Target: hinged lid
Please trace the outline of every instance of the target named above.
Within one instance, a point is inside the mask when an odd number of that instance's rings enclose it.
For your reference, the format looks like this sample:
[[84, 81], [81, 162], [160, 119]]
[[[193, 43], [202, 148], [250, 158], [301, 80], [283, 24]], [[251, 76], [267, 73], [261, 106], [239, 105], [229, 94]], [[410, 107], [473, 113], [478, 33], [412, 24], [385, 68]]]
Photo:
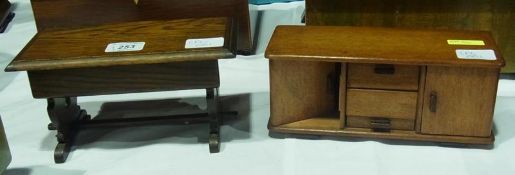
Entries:
[[[187, 19], [163, 21], [147, 21], [131, 22], [68, 30], [47, 31], [39, 32], [21, 52], [7, 67], [5, 71], [42, 70], [122, 65], [162, 63], [180, 61], [189, 61], [208, 60], [235, 57], [232, 40], [231, 22], [224, 18], [204, 18], [202, 19]], [[187, 47], [187, 41], [201, 41], [194, 47]], [[128, 46], [119, 42], [136, 44]], [[112, 48], [113, 46], [130, 48]]]

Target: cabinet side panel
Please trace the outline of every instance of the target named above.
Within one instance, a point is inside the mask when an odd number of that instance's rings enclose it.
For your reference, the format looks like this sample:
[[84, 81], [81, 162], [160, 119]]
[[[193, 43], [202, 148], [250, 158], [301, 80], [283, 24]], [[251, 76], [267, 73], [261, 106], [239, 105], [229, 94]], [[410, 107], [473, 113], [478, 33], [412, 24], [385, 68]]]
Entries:
[[331, 89], [331, 85], [330, 75], [335, 73], [335, 63], [319, 62], [293, 61], [286, 61], [270, 60], [270, 81], [271, 117], [270, 121], [272, 126], [276, 126], [306, 119], [313, 117], [320, 117], [327, 116], [333, 112], [337, 111], [336, 100], [338, 95]]
[[[427, 66], [426, 88], [424, 95], [424, 102], [421, 126], [421, 132], [427, 134], [453, 135], [468, 136], [487, 137], [491, 135], [493, 113], [495, 102], [499, 72], [499, 69], [474, 68], [452, 67], [445, 67]], [[430, 107], [432, 102], [434, 107]]]

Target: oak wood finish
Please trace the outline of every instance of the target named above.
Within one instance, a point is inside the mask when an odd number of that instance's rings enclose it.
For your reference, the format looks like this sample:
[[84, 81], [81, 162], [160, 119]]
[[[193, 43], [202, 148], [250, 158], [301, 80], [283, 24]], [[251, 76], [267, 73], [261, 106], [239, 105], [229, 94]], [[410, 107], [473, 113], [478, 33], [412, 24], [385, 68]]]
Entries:
[[[360, 63], [411, 65], [443, 65], [456, 64], [462, 66], [487, 67], [499, 67], [504, 65], [504, 60], [491, 36], [488, 32], [475, 32], [444, 30], [440, 31], [416, 29], [406, 29], [384, 28], [328, 26], [327, 26], [278, 26], [275, 31], [265, 53], [265, 57], [274, 60], [292, 60], [337, 62]], [[478, 60], [469, 60], [457, 59], [455, 49], [491, 49], [495, 50], [498, 59], [494, 61]], [[478, 40], [483, 40], [486, 45], [480, 46], [448, 45], [447, 39]]]
[[[436, 30], [354, 27], [314, 26], [278, 26], [264, 55], [270, 59], [271, 93], [271, 116], [269, 126], [271, 131], [288, 133], [345, 136], [430, 141], [478, 144], [492, 144], [494, 139], [491, 130], [492, 119], [499, 71], [504, 64], [503, 56], [496, 51], [497, 47], [488, 33], [450, 30]], [[312, 65], [323, 64], [340, 64], [339, 79], [338, 105], [339, 114], [327, 113], [306, 117], [305, 106], [295, 104], [299, 102], [288, 94], [300, 93], [314, 100], [302, 104], [320, 104], [327, 91], [307, 91], [302, 88], [325, 87], [328, 72], [319, 70], [320, 75], [311, 75], [317, 72], [302, 66], [302, 62]], [[497, 60], [467, 60], [457, 58], [455, 49], [492, 49], [496, 54]], [[448, 45], [447, 39], [478, 40], [485, 40], [485, 46]], [[375, 70], [376, 64], [394, 65], [395, 71], [388, 69]], [[282, 115], [273, 108], [291, 111], [288, 115]], [[279, 92], [272, 87], [286, 87], [294, 85], [295, 88], [286, 88]], [[379, 77], [376, 72], [385, 73], [393, 77]], [[284, 78], [279, 81], [272, 79], [277, 76], [286, 77], [291, 79]], [[289, 70], [288, 76], [276, 70]], [[433, 91], [437, 92], [438, 98], [431, 97]], [[378, 127], [387, 127], [379, 133]], [[305, 78], [311, 81], [297, 81]], [[318, 77], [321, 80], [311, 80]]]
[[358, 89], [348, 89], [346, 93], [347, 93], [346, 108], [346, 116], [367, 117], [375, 117], [388, 118], [401, 119], [414, 120], [416, 115], [417, 97], [418, 96], [417, 92], [410, 92], [394, 91], [380, 90]]
[[[379, 89], [402, 90], [417, 90], [419, 81], [419, 66], [409, 66], [389, 65], [367, 64], [353, 64], [349, 64], [347, 86], [350, 88], [362, 88]], [[385, 66], [386, 69], [393, 68], [391, 73], [385, 72], [387, 73], [376, 72], [376, 69], [381, 69], [381, 66]]]
[[[472, 68], [452, 67], [442, 67], [432, 66], [427, 68], [426, 86], [423, 109], [421, 132], [429, 134], [452, 135], [471, 136], [486, 137], [490, 135], [493, 122], [493, 116], [498, 80], [499, 69]], [[429, 97], [433, 91], [437, 94], [436, 111], [432, 112], [429, 108], [430, 101]]]
[[28, 74], [34, 98], [45, 98], [111, 94], [163, 91], [193, 89], [214, 88], [219, 87], [218, 63], [215, 59], [210, 61], [181, 62], [162, 64], [153, 64], [135, 65], [115, 66], [92, 68], [62, 69], [41, 71], [29, 71]]
[[0, 0], [0, 24], [3, 24], [4, 22], [4, 20], [6, 20], [10, 12], [11, 3], [7, 0]]
[[346, 110], [347, 90], [348, 64], [346, 63], [341, 63], [340, 79], [339, 84], [339, 97], [338, 106], [339, 110], [340, 124], [341, 122], [340, 128], [344, 128], [346, 125]]
[[515, 14], [513, 9], [515, 9], [515, 1], [511, 0], [455, 0], [451, 1], [443, 0], [395, 0], [391, 1], [377, 0], [306, 0], [306, 25], [313, 25], [350, 26], [375, 26], [407, 28], [448, 29], [453, 29], [483, 31], [491, 31], [498, 45], [500, 50], [508, 61], [507, 66], [502, 70], [505, 72], [515, 72], [515, 29]]
[[[167, 21], [142, 21], [108, 25], [77, 29], [72, 30], [50, 31], [40, 31], [6, 69], [8, 71], [19, 71], [26, 70], [31, 71], [105, 66], [162, 63], [186, 61], [214, 60], [222, 58], [230, 58], [236, 56], [232, 53], [231, 32], [231, 22], [224, 18], [206, 18], [204, 19], [186, 19]], [[206, 38], [212, 38], [214, 37], [222, 37], [226, 38], [225, 42], [223, 47], [206, 48], [198, 49], [185, 49], [185, 42], [187, 39]], [[115, 52], [107, 53], [105, 50], [108, 44], [118, 42], [145, 42], [144, 49], [140, 51], [122, 52]]]
[[239, 52], [248, 54], [252, 52], [252, 44], [250, 31], [249, 10], [248, 0], [142, 0], [136, 3], [130, 0], [111, 0], [107, 1], [103, 0], [31, 0], [36, 22], [37, 28], [39, 32], [51, 30], [62, 30], [77, 29], [105, 25], [141, 21], [168, 20], [194, 18], [224, 17], [235, 21], [233, 29], [237, 37], [233, 37], [236, 47]]
[[328, 76], [335, 72], [336, 63], [320, 62], [290, 61], [274, 60], [270, 60], [270, 85], [271, 92], [270, 96], [271, 100], [271, 124], [275, 126], [322, 115], [326, 115], [337, 112], [337, 94], [330, 90], [328, 86], [330, 82]]
[[417, 106], [417, 112], [415, 124], [415, 132], [416, 130], [419, 134], [421, 129], [421, 128], [422, 114], [424, 102], [424, 95], [426, 79], [426, 73], [427, 67], [425, 66], [421, 66], [420, 72], [419, 85], [418, 93]]
[[[11, 63], [6, 70], [11, 71], [27, 71], [34, 98], [47, 98], [48, 108], [48, 114], [52, 122], [47, 126], [51, 130], [57, 130], [56, 136], [58, 143], [54, 151], [54, 162], [63, 163], [71, 149], [76, 135], [81, 125], [87, 124], [92, 118], [75, 103], [78, 96], [129, 93], [173, 90], [196, 89], [205, 89], [207, 109], [203, 121], [209, 123], [209, 152], [214, 153], [219, 152], [221, 116], [219, 110], [220, 106], [218, 94], [219, 80], [218, 63], [217, 59], [234, 57], [236, 42], [234, 33], [233, 18], [222, 17], [218, 18], [206, 18], [167, 20], [137, 21], [89, 26], [80, 26], [76, 28], [63, 28], [48, 30], [41, 30]], [[201, 39], [223, 37], [225, 42], [220, 46], [206, 47], [191, 49], [187, 49], [185, 45], [188, 39]], [[145, 42], [143, 49], [138, 51], [106, 52], [107, 44], [119, 42]], [[190, 121], [198, 121], [198, 117], [190, 120], [191, 115], [180, 115], [170, 117], [177, 122], [190, 123]], [[122, 119], [92, 122], [98, 124], [118, 125], [128, 120]], [[137, 118], [136, 122], [149, 121], [155, 121], [155, 118]], [[57, 11], [57, 15], [66, 15], [66, 13]], [[71, 0], [68, 2], [80, 2], [80, 0]], [[45, 2], [62, 2], [58, 0]], [[118, 2], [114, 0], [107, 3]], [[139, 0], [136, 4], [143, 2]]]

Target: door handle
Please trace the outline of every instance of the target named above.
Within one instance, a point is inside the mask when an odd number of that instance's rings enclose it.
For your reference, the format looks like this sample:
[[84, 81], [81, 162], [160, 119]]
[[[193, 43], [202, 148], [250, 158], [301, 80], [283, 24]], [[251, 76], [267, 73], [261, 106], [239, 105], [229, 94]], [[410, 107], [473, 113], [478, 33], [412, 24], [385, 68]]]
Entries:
[[429, 108], [431, 112], [436, 112], [437, 108], [437, 93], [435, 91], [431, 91], [430, 95]]

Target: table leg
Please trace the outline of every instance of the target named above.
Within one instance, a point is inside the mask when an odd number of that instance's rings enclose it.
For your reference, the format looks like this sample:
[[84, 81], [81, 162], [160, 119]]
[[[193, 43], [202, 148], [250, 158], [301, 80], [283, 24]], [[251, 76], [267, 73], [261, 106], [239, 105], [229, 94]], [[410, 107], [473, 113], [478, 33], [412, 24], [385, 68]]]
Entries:
[[210, 130], [209, 139], [209, 149], [211, 153], [218, 153], [220, 150], [220, 126], [222, 121], [220, 116], [219, 111], [220, 106], [218, 96], [218, 88], [207, 88], [206, 91], [207, 109], [209, 117]]
[[48, 114], [52, 123], [48, 125], [50, 129], [58, 130], [56, 135], [58, 143], [55, 149], [54, 154], [54, 161], [57, 163], [64, 163], [70, 151], [75, 137], [78, 131], [78, 126], [82, 120], [89, 120], [90, 116], [83, 110], [77, 104], [76, 97], [64, 97], [60, 98], [48, 98], [47, 101], [48, 104], [47, 109]]

